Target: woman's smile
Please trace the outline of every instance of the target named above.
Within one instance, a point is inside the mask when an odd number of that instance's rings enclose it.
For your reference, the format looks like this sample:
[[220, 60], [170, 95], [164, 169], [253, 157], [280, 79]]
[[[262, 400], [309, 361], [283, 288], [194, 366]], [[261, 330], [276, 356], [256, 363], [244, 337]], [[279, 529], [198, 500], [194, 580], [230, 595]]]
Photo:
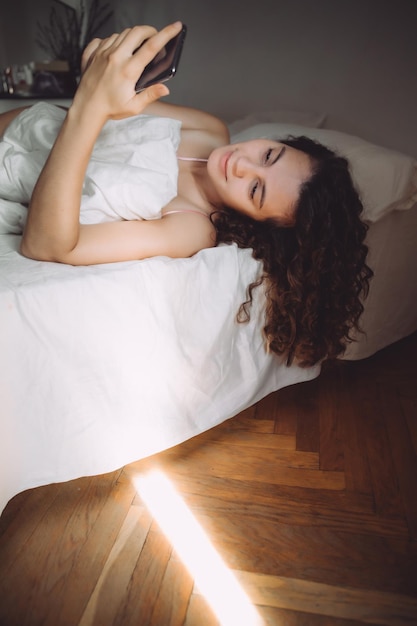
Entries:
[[220, 167], [222, 171], [226, 181], [228, 180], [228, 166], [229, 160], [234, 151], [230, 150], [223, 155], [220, 160]]
[[289, 222], [293, 221], [293, 211], [298, 199], [302, 183], [312, 176], [312, 164], [309, 156], [298, 150], [268, 139], [259, 139], [216, 148], [211, 154], [206, 166], [216, 203], [231, 208], [257, 219], [277, 218]]

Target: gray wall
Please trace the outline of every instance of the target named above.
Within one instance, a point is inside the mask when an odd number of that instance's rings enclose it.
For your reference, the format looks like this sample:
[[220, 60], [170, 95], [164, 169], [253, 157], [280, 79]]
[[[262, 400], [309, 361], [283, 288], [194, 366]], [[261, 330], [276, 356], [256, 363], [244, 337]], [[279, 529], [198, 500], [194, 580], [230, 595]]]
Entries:
[[[179, 74], [170, 84], [173, 100], [204, 108], [230, 119], [254, 111], [279, 109], [324, 112], [328, 115], [326, 126], [357, 134], [376, 142], [417, 156], [417, 125], [415, 119], [417, 100], [417, 0], [252, 0], [113, 0], [115, 19], [111, 28], [119, 29], [134, 23], [152, 23], [159, 27], [176, 18], [182, 19], [190, 27]], [[15, 14], [5, 20], [12, 10], [1, 8], [0, 55], [11, 63], [13, 54], [19, 63], [36, 53], [33, 43], [34, 13], [42, 14], [49, 5], [48, 0], [13, 0], [9, 5]]]

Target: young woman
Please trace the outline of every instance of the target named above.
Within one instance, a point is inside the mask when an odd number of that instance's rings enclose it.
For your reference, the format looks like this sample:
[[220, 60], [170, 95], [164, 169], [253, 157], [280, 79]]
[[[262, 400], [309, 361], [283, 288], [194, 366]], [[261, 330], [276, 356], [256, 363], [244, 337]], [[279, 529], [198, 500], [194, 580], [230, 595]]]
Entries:
[[[205, 112], [158, 102], [169, 90], [159, 83], [136, 95], [133, 87], [145, 66], [166, 43], [180, 31], [181, 23], [175, 23], [158, 32], [150, 26], [135, 27], [105, 39], [91, 41], [83, 56], [83, 74], [80, 84], [33, 191], [21, 244], [21, 254], [34, 259], [82, 265], [139, 259], [159, 255], [187, 257], [221, 242], [233, 242], [253, 249], [254, 256], [263, 261], [267, 300], [265, 335], [269, 349], [303, 365], [310, 365], [327, 357], [334, 357], [341, 353], [352, 329], [356, 328], [363, 308], [360, 299], [366, 294], [371, 273], [365, 262], [367, 251], [364, 241], [367, 229], [360, 218], [362, 205], [350, 179], [347, 161], [320, 145], [305, 138], [272, 141], [263, 139], [231, 145], [227, 129], [223, 122]], [[80, 208], [84, 179], [93, 150], [106, 122], [142, 114], [179, 120], [181, 124], [178, 163], [177, 194], [161, 209], [160, 220], [122, 220], [92, 224], [80, 224]], [[240, 320], [247, 319], [254, 285], [249, 285], [248, 301], [241, 306]], [[2, 121], [5, 129], [17, 112], [6, 114]]]

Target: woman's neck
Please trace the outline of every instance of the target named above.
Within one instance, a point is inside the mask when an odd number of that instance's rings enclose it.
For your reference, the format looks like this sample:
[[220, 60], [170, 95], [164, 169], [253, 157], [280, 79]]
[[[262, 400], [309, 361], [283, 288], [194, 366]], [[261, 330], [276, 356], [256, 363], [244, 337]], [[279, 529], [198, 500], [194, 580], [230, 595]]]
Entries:
[[181, 169], [183, 173], [179, 180], [179, 192], [199, 206], [211, 207], [211, 210], [216, 210], [219, 205], [217, 195], [213, 193], [214, 191], [213, 187], [207, 172], [207, 166], [208, 158], [180, 156], [177, 156], [178, 160], [185, 163]]

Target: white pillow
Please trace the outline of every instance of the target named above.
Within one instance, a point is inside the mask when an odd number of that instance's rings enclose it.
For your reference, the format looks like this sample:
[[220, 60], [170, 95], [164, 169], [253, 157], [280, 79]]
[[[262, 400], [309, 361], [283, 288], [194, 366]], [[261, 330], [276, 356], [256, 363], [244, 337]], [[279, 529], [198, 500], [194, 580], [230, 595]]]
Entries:
[[282, 139], [290, 135], [304, 135], [316, 140], [348, 159], [350, 163], [352, 177], [361, 196], [364, 206], [364, 218], [370, 222], [375, 222], [393, 210], [407, 210], [417, 201], [417, 161], [413, 158], [396, 151], [373, 144], [358, 137], [334, 130], [306, 127], [302, 125], [281, 123], [264, 123], [255, 125], [232, 135], [232, 143], [258, 138]]
[[326, 120], [326, 113], [321, 113], [280, 110], [278, 111], [269, 111], [255, 112], [233, 122], [228, 125], [230, 134], [233, 135], [249, 128], [257, 124], [271, 123], [288, 124], [294, 124], [301, 125], [313, 128], [321, 128], [324, 124]]

